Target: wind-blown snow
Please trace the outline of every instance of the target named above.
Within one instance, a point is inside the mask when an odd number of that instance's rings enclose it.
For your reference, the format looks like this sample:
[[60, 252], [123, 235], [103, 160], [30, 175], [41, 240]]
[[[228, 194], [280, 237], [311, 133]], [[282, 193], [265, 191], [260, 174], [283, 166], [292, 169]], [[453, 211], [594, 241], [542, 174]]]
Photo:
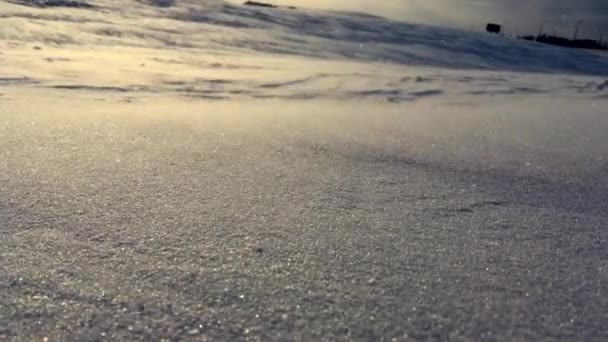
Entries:
[[608, 75], [606, 58], [591, 53], [569, 50], [496, 36], [444, 28], [403, 23], [369, 15], [306, 10], [268, 9], [235, 5], [220, 0], [161, 2], [150, 1], [130, 2], [105, 0], [95, 2], [98, 7], [88, 9], [56, 8], [36, 9], [2, 3], [3, 28], [0, 37], [22, 41], [40, 41], [55, 44], [94, 45], [125, 45], [161, 48], [192, 48], [216, 51], [251, 51], [372, 62], [388, 62], [406, 65], [497, 70], [560, 72]]
[[608, 200], [608, 56], [450, 29], [395, 22], [366, 14], [244, 7], [217, 0], [91, 0], [88, 6], [75, 8], [71, 1], [0, 0], [0, 340], [133, 340], [149, 338], [220, 340], [412, 340], [544, 340], [606, 340]]

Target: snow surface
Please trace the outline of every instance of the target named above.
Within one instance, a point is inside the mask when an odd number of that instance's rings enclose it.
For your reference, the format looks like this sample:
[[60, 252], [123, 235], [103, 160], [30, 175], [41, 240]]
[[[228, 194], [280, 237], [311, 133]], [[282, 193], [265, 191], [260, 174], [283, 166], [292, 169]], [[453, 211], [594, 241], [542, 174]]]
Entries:
[[[73, 96], [102, 97], [135, 102], [151, 98], [168, 97], [204, 103], [211, 101], [336, 101], [357, 107], [361, 101], [377, 104], [371, 118], [386, 112], [404, 112], [425, 117], [437, 131], [422, 132], [419, 126], [410, 130], [442, 140], [445, 135], [460, 135], [457, 139], [474, 140], [470, 143], [440, 147], [464, 161], [479, 163], [478, 141], [471, 135], [489, 135], [485, 148], [504, 143], [512, 150], [506, 153], [493, 152], [492, 161], [506, 167], [503, 159], [516, 164], [519, 172], [528, 169], [525, 159], [543, 160], [546, 164], [535, 167], [549, 173], [562, 172], [576, 163], [575, 176], [581, 173], [602, 177], [606, 165], [603, 138], [606, 128], [604, 116], [607, 94], [608, 59], [601, 55], [483, 34], [397, 22], [365, 14], [247, 7], [218, 0], [203, 1], [187, 0], [156, 3], [152, 1], [130, 2], [99, 0], [93, 9], [56, 7], [44, 8], [29, 7], [7, 2], [0, 2], [3, 27], [0, 35], [3, 52], [0, 56], [0, 84], [6, 89], [4, 101], [11, 100], [10, 92], [43, 89]], [[543, 156], [527, 157], [532, 152]], [[436, 128], [450, 122], [449, 127]]]
[[0, 338], [146, 339], [150, 337], [228, 339], [372, 339], [537, 340], [546, 338], [589, 340], [607, 338], [608, 231], [608, 56], [566, 49], [490, 35], [398, 22], [364, 14], [246, 7], [218, 0], [135, 1], [95, 0], [90, 8], [24, 6], [29, 0], [0, 1], [0, 239]]

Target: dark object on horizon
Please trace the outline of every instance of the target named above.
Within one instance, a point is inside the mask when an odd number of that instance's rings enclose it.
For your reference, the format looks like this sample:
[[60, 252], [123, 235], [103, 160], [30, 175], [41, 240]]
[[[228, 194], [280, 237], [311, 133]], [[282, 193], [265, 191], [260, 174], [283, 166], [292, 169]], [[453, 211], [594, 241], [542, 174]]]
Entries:
[[521, 39], [559, 46], [573, 48], [589, 49], [604, 50], [608, 50], [608, 45], [603, 44], [599, 41], [588, 39], [577, 39], [575, 40], [557, 36], [551, 35], [545, 35], [543, 34], [535, 37], [530, 35], [526, 36], [518, 37]]
[[501, 32], [501, 25], [490, 23], [488, 23], [486, 27], [486, 30], [491, 33], [498, 34]]
[[247, 1], [243, 4], [245, 5], [250, 6], [264, 7], [271, 8], [277, 8], [277, 6], [272, 4], [259, 2], [255, 1]]

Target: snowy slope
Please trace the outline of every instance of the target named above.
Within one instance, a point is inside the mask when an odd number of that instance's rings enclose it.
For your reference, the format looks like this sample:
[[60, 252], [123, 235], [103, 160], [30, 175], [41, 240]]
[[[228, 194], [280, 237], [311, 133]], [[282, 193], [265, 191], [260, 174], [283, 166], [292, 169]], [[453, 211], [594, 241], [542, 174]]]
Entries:
[[[104, 81], [104, 86], [126, 86], [137, 90], [172, 91], [184, 89], [174, 82], [197, 83], [197, 80], [151, 80], [169, 69], [198, 74], [204, 69], [218, 69], [223, 78], [247, 78], [221, 84], [221, 96], [242, 94], [252, 97], [327, 98], [377, 97], [397, 102], [446, 93], [485, 95], [548, 93], [574, 96], [603, 97], [604, 79], [593, 79], [546, 76], [522, 77], [523, 74], [488, 74], [477, 76], [461, 73], [464, 69], [503, 72], [522, 71], [599, 76], [608, 74], [608, 61], [604, 56], [482, 34], [390, 21], [382, 18], [360, 14], [280, 9], [262, 9], [236, 5], [217, 0], [169, 2], [170, 6], [155, 6], [153, 1], [107, 1], [95, 1], [96, 7], [80, 9], [60, 7], [37, 8], [0, 1], [3, 29], [0, 36], [5, 51], [31, 50], [35, 45], [45, 45], [45, 51], [31, 54], [32, 58], [2, 59], [5, 77], [29, 77], [38, 81], [51, 71], [48, 81], [60, 82], [66, 75], [65, 69], [87, 67], [80, 61], [72, 61], [66, 54], [81, 53], [101, 56], [104, 63], [111, 63], [121, 56], [140, 66], [129, 80], [118, 76]], [[314, 57], [318, 61], [341, 61], [345, 66], [328, 70], [278, 70], [272, 66], [280, 57], [293, 66], [294, 56]], [[102, 71], [78, 69], [87, 74], [77, 82], [83, 82], [98, 75], [107, 78], [116, 68]], [[357, 62], [373, 63], [369, 73], [358, 68]], [[221, 63], [225, 59], [250, 59], [251, 63]], [[37, 70], [36, 60], [42, 60], [45, 70]], [[394, 72], [400, 66], [410, 67]], [[163, 58], [162, 54], [178, 57]], [[189, 84], [195, 88], [202, 84]]]
[[42, 0], [0, 1], [0, 340], [280, 340], [375, 341], [443, 340], [466, 341], [608, 340], [608, 250], [608, 56], [438, 27], [401, 23], [363, 14], [321, 11], [252, 8], [217, 0], [90, 0], [91, 7], [41, 7]]
[[1, 2], [3, 22], [2, 38], [23, 41], [39, 41], [59, 44], [148, 46], [163, 48], [192, 48], [235, 51], [249, 51], [344, 59], [370, 62], [391, 62], [405, 65], [521, 71], [544, 71], [606, 75], [608, 67], [606, 59], [594, 54], [482, 34], [443, 28], [397, 22], [378, 17], [360, 14], [306, 10], [270, 9], [242, 6], [218, 0], [175, 0], [171, 6], [153, 6], [154, 1], [120, 1], [98, 0], [95, 4], [100, 7], [89, 9], [48, 8], [40, 10]]

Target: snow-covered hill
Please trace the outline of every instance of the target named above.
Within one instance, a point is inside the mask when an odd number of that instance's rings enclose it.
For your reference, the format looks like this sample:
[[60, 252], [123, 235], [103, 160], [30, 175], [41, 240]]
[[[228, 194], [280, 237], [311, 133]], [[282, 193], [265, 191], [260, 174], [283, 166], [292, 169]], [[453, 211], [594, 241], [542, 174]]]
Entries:
[[[559, 48], [501, 37], [452, 29], [402, 23], [364, 14], [316, 11], [310, 10], [271, 9], [243, 6], [218, 0], [134, 1], [90, 0], [97, 7], [75, 9], [63, 7], [31, 8], [3, 2], [0, 6], [3, 25], [0, 38], [28, 42], [45, 42], [53, 44], [92, 45], [122, 45], [161, 48], [189, 48], [232, 51], [249, 51], [373, 62], [388, 62], [406, 65], [497, 70], [561, 72], [608, 75], [608, 62], [597, 54]], [[16, 3], [32, 3], [36, 0], [20, 0]]]

